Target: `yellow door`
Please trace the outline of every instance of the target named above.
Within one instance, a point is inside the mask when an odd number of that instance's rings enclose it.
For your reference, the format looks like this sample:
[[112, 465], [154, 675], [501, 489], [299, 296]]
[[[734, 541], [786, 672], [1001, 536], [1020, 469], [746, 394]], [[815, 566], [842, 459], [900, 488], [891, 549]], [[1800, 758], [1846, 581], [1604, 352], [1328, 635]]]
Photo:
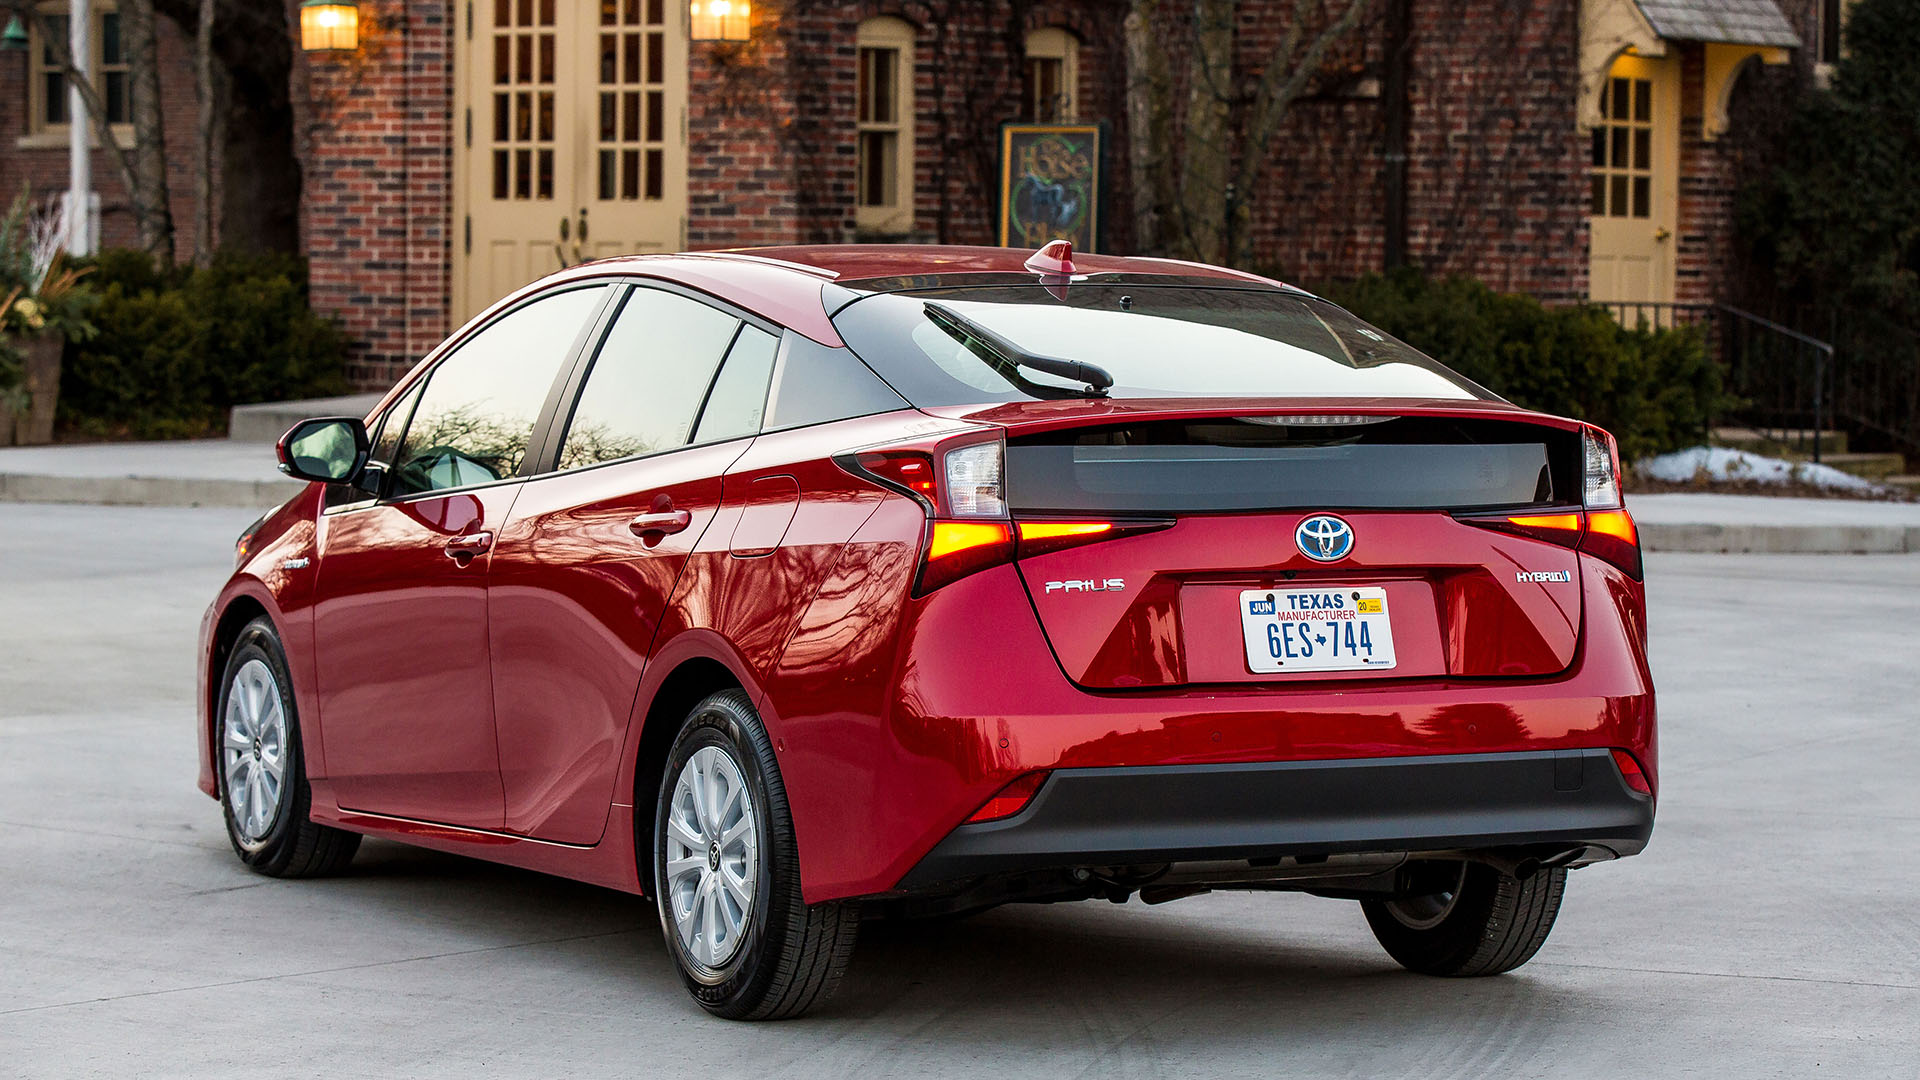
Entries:
[[1601, 99], [1603, 122], [1592, 132], [1590, 296], [1597, 302], [1665, 302], [1674, 299], [1674, 232], [1678, 211], [1679, 85], [1677, 60], [1623, 56], [1615, 62]]
[[683, 5], [660, 0], [481, 0], [465, 9], [470, 31], [457, 39], [456, 94], [462, 110], [456, 121], [455, 227], [452, 317], [456, 326], [516, 288], [566, 264], [607, 255], [675, 249], [681, 245], [686, 202], [685, 107], [687, 49]]

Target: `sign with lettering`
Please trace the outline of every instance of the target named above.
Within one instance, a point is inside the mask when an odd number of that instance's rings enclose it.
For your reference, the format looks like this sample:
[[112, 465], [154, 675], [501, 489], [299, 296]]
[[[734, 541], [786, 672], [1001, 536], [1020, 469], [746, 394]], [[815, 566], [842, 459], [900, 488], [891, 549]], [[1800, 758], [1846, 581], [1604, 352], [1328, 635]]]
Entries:
[[1004, 246], [1035, 249], [1054, 239], [1068, 239], [1076, 251], [1098, 251], [1101, 182], [1102, 127], [1092, 124], [1010, 123], [1002, 125], [1002, 167], [999, 241]]

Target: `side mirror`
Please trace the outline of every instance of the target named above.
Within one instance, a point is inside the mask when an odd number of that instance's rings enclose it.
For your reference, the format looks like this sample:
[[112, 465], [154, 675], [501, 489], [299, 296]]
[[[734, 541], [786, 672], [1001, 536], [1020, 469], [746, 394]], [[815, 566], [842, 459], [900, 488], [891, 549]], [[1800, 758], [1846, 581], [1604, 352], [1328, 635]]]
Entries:
[[282, 436], [276, 447], [280, 471], [297, 479], [327, 483], [349, 482], [359, 475], [366, 465], [370, 451], [370, 438], [362, 420], [351, 417], [327, 417], [301, 421]]

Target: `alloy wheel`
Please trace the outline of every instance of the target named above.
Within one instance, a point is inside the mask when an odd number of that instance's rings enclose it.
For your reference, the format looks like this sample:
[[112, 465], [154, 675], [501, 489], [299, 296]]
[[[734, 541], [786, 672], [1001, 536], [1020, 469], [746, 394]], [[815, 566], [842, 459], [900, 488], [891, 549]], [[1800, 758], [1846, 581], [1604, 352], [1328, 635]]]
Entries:
[[224, 714], [222, 747], [227, 799], [237, 833], [249, 844], [258, 844], [269, 835], [278, 820], [284, 787], [287, 753], [287, 721], [277, 680], [271, 668], [262, 659], [252, 658], [235, 671], [230, 679]]
[[699, 970], [694, 973], [703, 979], [712, 978], [737, 954], [751, 929], [759, 867], [756, 813], [745, 778], [732, 756], [718, 746], [703, 746], [688, 759], [676, 780], [666, 822], [665, 890], [680, 945]]

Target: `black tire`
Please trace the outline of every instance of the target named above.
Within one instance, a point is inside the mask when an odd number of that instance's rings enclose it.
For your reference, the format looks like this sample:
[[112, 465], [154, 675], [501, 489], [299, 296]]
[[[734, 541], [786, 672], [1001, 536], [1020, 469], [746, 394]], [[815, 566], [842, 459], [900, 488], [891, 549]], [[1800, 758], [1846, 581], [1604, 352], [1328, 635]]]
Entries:
[[[263, 616], [246, 625], [237, 637], [222, 674], [216, 705], [214, 736], [215, 769], [219, 778], [220, 800], [231, 846], [243, 863], [260, 874], [286, 878], [314, 877], [336, 873], [348, 865], [360, 844], [361, 835], [317, 824], [310, 820], [311, 793], [304, 769], [304, 757], [291, 679], [278, 636], [270, 620]], [[229, 691], [238, 672], [255, 659], [265, 664], [270, 671], [286, 723], [282, 775], [271, 826], [256, 839], [249, 837], [236, 820], [222, 739], [229, 707]]]
[[1567, 873], [1566, 869], [1541, 869], [1522, 880], [1482, 863], [1427, 864], [1415, 868], [1433, 883], [1446, 882], [1447, 886], [1433, 893], [1392, 901], [1362, 901], [1362, 907], [1375, 936], [1391, 957], [1415, 973], [1445, 977], [1475, 977], [1501, 974], [1525, 964], [1543, 946], [1560, 909]]
[[[830, 998], [845, 970], [857, 935], [859, 913], [844, 903], [807, 904], [802, 897], [797, 849], [790, 811], [770, 740], [747, 696], [736, 689], [711, 695], [693, 708], [671, 747], [657, 799], [652, 849], [654, 893], [666, 942], [689, 993], [711, 1014], [731, 1020], [766, 1020], [795, 1018]], [[666, 866], [668, 821], [677, 783], [690, 758], [707, 746], [721, 749], [737, 768], [753, 807], [756, 866], [751, 910], [734, 952], [716, 967], [708, 968], [693, 957], [677, 930]]]

